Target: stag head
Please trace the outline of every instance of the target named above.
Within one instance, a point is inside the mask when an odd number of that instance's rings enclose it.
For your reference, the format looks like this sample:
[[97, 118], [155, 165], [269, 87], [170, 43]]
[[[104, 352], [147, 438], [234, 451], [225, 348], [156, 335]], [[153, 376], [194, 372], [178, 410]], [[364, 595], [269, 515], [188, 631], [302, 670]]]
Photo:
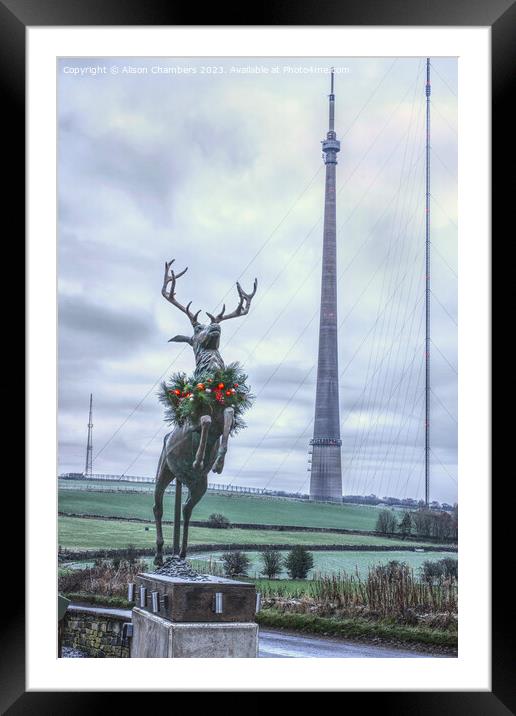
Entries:
[[191, 301], [185, 306], [179, 303], [176, 298], [176, 280], [186, 273], [187, 268], [176, 275], [171, 267], [175, 260], [173, 259], [169, 262], [165, 262], [165, 270], [162, 294], [168, 302], [180, 309], [188, 317], [193, 328], [193, 336], [177, 335], [170, 339], [169, 342], [185, 342], [192, 346], [196, 355], [202, 350], [219, 350], [221, 330], [220, 325], [222, 321], [246, 315], [249, 310], [251, 303], [257, 289], [257, 281], [255, 277], [252, 293], [248, 294], [243, 290], [238, 282], [236, 284], [239, 297], [239, 301], [235, 310], [228, 314], [225, 313], [225, 305], [223, 305], [221, 312], [215, 316], [206, 312], [210, 320], [210, 324], [201, 324], [198, 320], [200, 310], [194, 314], [190, 309]]

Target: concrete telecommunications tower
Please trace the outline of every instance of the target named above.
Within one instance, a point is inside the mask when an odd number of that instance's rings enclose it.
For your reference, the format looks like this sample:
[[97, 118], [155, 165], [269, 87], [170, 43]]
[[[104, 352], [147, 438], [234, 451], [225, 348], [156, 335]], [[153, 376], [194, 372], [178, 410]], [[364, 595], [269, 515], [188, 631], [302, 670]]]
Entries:
[[336, 176], [337, 154], [340, 150], [340, 143], [337, 139], [334, 129], [334, 109], [335, 105], [334, 84], [334, 71], [332, 67], [331, 74], [331, 91], [329, 97], [329, 128], [326, 138], [322, 143], [323, 156], [326, 167], [321, 295], [317, 383], [314, 430], [313, 437], [310, 443], [312, 447], [312, 455], [310, 489], [310, 499], [342, 501], [341, 446], [342, 442], [340, 436], [337, 314], [336, 238]]

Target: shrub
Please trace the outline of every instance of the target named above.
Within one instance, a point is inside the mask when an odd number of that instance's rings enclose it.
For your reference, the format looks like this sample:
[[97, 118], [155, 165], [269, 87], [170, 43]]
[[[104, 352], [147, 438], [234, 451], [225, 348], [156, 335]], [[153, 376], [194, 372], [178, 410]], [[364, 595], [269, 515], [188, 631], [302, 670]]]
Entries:
[[443, 571], [443, 575], [446, 579], [451, 578], [458, 579], [458, 560], [453, 558], [444, 558], [440, 560]]
[[238, 550], [227, 552], [222, 555], [222, 557], [224, 564], [224, 571], [226, 576], [230, 577], [239, 576], [237, 575], [246, 576], [247, 574], [247, 570], [249, 569], [250, 561], [248, 557], [245, 553]]
[[230, 522], [228, 518], [224, 515], [220, 513], [212, 513], [208, 519], [208, 526], [213, 528], [226, 529], [230, 527]]
[[399, 526], [399, 530], [403, 537], [404, 538], [410, 535], [411, 530], [412, 526], [412, 520], [411, 516], [409, 512], [405, 512], [403, 517], [400, 521]]
[[427, 560], [421, 565], [420, 569], [421, 577], [424, 581], [429, 583], [433, 583], [439, 579], [442, 575], [442, 568], [438, 561]]
[[425, 561], [420, 569], [421, 577], [424, 581], [432, 584], [443, 579], [457, 579], [458, 575], [458, 560], [451, 558], [445, 558], [437, 561]]
[[410, 570], [407, 563], [396, 560], [392, 560], [382, 565], [377, 565], [370, 568], [369, 574], [373, 576], [384, 577], [390, 581], [394, 581], [401, 578], [407, 574]]
[[433, 537], [439, 539], [457, 539], [458, 533], [457, 512], [455, 509], [451, 515], [447, 512], [438, 512], [430, 510], [421, 509], [416, 512], [411, 513], [412, 521], [417, 535]]
[[84, 570], [67, 570], [60, 573], [58, 579], [59, 589], [61, 593], [75, 592], [80, 591], [83, 587], [85, 580]]
[[266, 575], [269, 579], [273, 579], [275, 577], [281, 572], [283, 561], [281, 554], [277, 551], [268, 549], [261, 552], [261, 557], [263, 565], [262, 574]]
[[134, 582], [135, 577], [139, 572], [146, 571], [146, 562], [135, 560], [132, 565], [127, 561], [121, 563], [116, 569], [111, 562], [99, 560], [93, 567], [76, 570], [68, 570], [60, 573], [58, 580], [59, 591], [65, 594], [70, 593], [83, 593], [100, 595], [125, 597], [127, 593], [127, 582]]
[[125, 550], [125, 554], [124, 555], [128, 563], [131, 565], [135, 564], [138, 554], [137, 550], [135, 546], [136, 545], [129, 543], [131, 544], [128, 544]]
[[112, 567], [115, 571], [119, 569], [122, 561], [120, 557], [113, 557], [111, 560], [111, 565]]
[[392, 533], [396, 532], [397, 524], [396, 518], [394, 512], [390, 510], [381, 510], [378, 515], [376, 526], [376, 531], [384, 534]]
[[301, 545], [296, 545], [290, 550], [286, 559], [285, 560], [285, 566], [291, 579], [305, 579], [309, 571], [313, 566], [313, 555]]

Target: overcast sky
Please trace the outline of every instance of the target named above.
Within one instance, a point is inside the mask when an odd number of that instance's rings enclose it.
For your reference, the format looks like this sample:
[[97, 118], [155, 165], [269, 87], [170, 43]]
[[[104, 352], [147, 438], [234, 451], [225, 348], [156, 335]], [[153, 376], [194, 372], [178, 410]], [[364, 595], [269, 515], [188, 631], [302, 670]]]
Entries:
[[[248, 316], [222, 323], [221, 353], [225, 362], [242, 361], [258, 399], [247, 416], [248, 428], [231, 440], [224, 473], [210, 481], [308, 492], [307, 456], [314, 411], [321, 269], [324, 171], [320, 143], [327, 130], [328, 67], [335, 65], [336, 131], [341, 143], [337, 173], [339, 360], [344, 493], [424, 497], [424, 379], [425, 59], [222, 60], [93, 58], [59, 60], [59, 471], [84, 470], [89, 393], [94, 395], [94, 472], [153, 476], [167, 427], [156, 395], [158, 380], [177, 370], [193, 371], [192, 348], [167, 339], [190, 330], [188, 319], [161, 297], [164, 261], [175, 257], [177, 269], [190, 268], [177, 284], [178, 300], [212, 313], [224, 301], [230, 311], [237, 305], [236, 279], [248, 290], [256, 276], [260, 285]], [[457, 60], [432, 59], [432, 185], [431, 189], [432, 301], [431, 499], [452, 502], [457, 499], [457, 124]]]

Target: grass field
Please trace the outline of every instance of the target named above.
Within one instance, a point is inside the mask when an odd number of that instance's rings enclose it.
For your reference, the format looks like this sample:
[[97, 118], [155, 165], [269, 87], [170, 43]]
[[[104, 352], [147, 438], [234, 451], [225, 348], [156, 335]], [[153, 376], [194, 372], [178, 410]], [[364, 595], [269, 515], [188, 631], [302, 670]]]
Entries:
[[322, 617], [309, 614], [282, 613], [273, 609], [263, 609], [257, 615], [257, 621], [260, 625], [278, 628], [344, 638], [354, 638], [378, 641], [414, 643], [456, 650], [457, 646], [457, 631], [451, 631], [392, 623], [392, 620], [374, 621], [366, 619], [354, 618], [349, 619]]
[[[355, 505], [334, 505], [240, 494], [224, 494], [208, 492], [194, 510], [192, 520], [205, 520], [214, 512], [224, 514], [231, 522], [288, 525], [318, 527], [333, 527], [358, 530], [375, 530], [378, 513], [378, 508], [369, 506]], [[66, 512], [146, 519], [153, 519], [153, 490], [143, 489], [133, 493], [109, 492], [101, 488], [96, 492], [70, 488], [61, 484], [59, 491], [59, 511]], [[164, 519], [172, 519], [174, 495], [166, 494], [164, 502]], [[127, 487], [134, 488], [130, 483], [125, 483]]]
[[[350, 574], [358, 572], [361, 577], [367, 577], [369, 567], [387, 563], [392, 560], [408, 563], [417, 575], [419, 567], [426, 561], [434, 561], [457, 556], [446, 552], [418, 553], [408, 551], [392, 552], [329, 552], [313, 552], [314, 566], [308, 574], [308, 580], [318, 573], [323, 574], [337, 573], [345, 571]], [[207, 554], [192, 555], [189, 560], [193, 566], [202, 572], [207, 563], [219, 560], [222, 568], [222, 552]], [[251, 551], [246, 553], [251, 560], [251, 564], [248, 573], [250, 577], [259, 578], [263, 565], [259, 552]], [[297, 580], [289, 580], [285, 569], [278, 575], [286, 580], [274, 580], [274, 584], [280, 582], [297, 585]], [[286, 552], [282, 552], [282, 556], [286, 556]], [[307, 584], [301, 580], [300, 584]]]
[[[325, 545], [329, 544], [348, 545], [368, 545], [375, 546], [385, 545], [398, 546], [415, 545], [419, 543], [368, 535], [303, 532], [299, 532], [233, 529], [227, 530], [199, 527], [191, 527], [189, 533], [189, 544], [216, 544], [225, 545], [233, 543], [250, 544], [310, 544]], [[129, 544], [133, 544], [137, 547], [155, 547], [155, 529], [153, 524], [136, 523], [111, 520], [100, 520], [61, 516], [59, 520], [59, 546], [66, 548], [93, 549], [124, 548]], [[172, 528], [169, 524], [164, 531], [165, 545], [170, 547], [172, 539]]]
[[[435, 561], [445, 558], [456, 557], [447, 552], [418, 553], [401, 551], [396, 553], [388, 552], [325, 552], [313, 552], [314, 568], [308, 573], [308, 580], [290, 580], [284, 569], [277, 579], [269, 580], [261, 576], [262, 562], [259, 552], [249, 551], [247, 555], [252, 561], [247, 575], [258, 582], [256, 584], [278, 587], [291, 593], [296, 593], [300, 591], [308, 592], [311, 578], [319, 574], [327, 574], [343, 572], [354, 574], [358, 571], [360, 577], [366, 577], [370, 566], [374, 566], [394, 560], [407, 563], [416, 573], [424, 561]], [[201, 572], [211, 573], [213, 564], [223, 573], [222, 551], [210, 553], [192, 554], [188, 560], [194, 568]], [[93, 560], [83, 560], [71, 563], [68, 567], [78, 569], [93, 566]], [[142, 557], [148, 569], [153, 569], [153, 557]], [[281, 552], [282, 556], [286, 556], [286, 552]]]

